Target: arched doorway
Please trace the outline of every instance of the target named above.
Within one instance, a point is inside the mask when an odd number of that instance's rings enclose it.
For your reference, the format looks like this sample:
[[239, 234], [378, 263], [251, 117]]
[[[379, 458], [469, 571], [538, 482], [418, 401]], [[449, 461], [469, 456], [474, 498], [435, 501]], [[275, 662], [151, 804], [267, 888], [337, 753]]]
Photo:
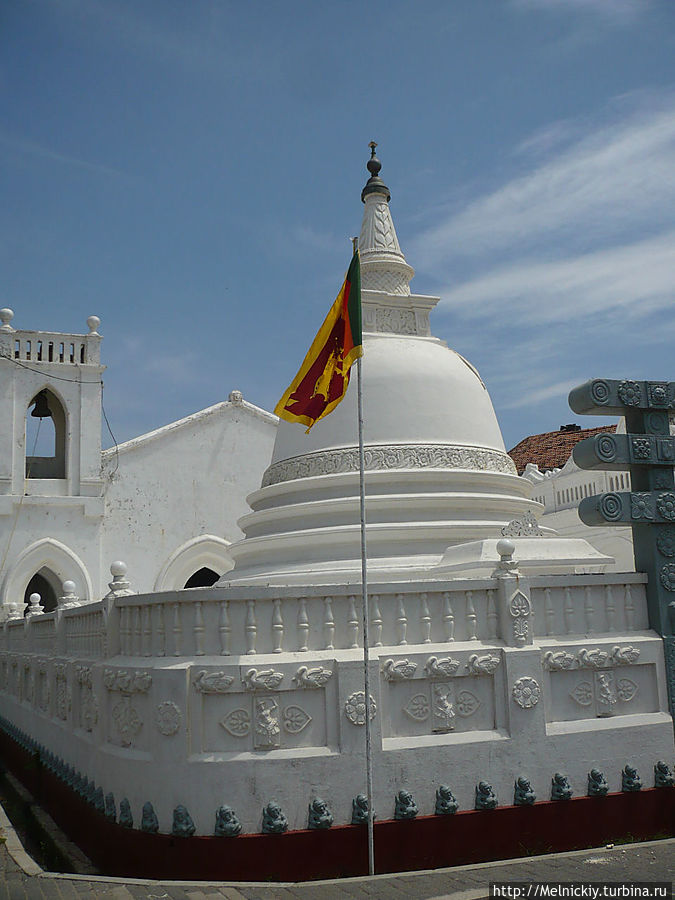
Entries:
[[213, 585], [221, 576], [212, 569], [207, 567], [202, 567], [191, 575], [184, 585], [184, 588], [209, 587]]

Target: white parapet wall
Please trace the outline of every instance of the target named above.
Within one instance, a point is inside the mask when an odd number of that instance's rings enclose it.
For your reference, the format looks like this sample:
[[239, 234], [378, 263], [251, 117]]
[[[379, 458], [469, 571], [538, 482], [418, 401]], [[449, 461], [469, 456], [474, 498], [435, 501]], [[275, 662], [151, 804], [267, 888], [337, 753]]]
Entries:
[[[260, 832], [262, 807], [277, 799], [292, 829], [306, 828], [308, 802], [317, 796], [325, 800], [338, 825], [351, 821], [352, 798], [365, 791], [363, 670], [360, 632], [361, 606], [353, 587], [305, 588], [216, 588], [143, 595], [111, 596], [97, 603], [7, 622], [0, 631], [0, 716], [119, 800], [128, 797], [137, 827], [145, 801], [153, 803], [162, 831], [170, 832], [174, 807], [186, 805], [200, 834], [213, 834], [216, 809], [223, 803], [233, 807], [246, 833]], [[549, 799], [553, 773], [566, 773], [576, 795], [585, 795], [589, 769], [602, 769], [612, 791], [621, 789], [621, 769], [628, 763], [637, 768], [646, 786], [652, 786], [656, 760], [674, 761], [673, 723], [668, 711], [662, 640], [648, 626], [643, 575], [612, 575], [509, 577], [372, 585], [370, 598], [371, 674], [376, 814], [380, 819], [393, 818], [395, 793], [404, 788], [412, 793], [422, 815], [433, 813], [436, 787], [449, 784], [462, 810], [473, 808], [477, 781], [491, 782], [500, 804], [513, 804], [514, 779], [524, 774], [539, 799]]]

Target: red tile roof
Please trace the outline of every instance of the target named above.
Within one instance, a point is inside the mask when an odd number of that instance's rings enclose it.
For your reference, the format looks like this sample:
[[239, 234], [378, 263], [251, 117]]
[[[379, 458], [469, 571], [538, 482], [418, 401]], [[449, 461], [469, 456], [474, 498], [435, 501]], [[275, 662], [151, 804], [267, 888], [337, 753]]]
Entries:
[[567, 430], [570, 426], [563, 426], [562, 430], [529, 436], [520, 441], [509, 453], [517, 468], [518, 474], [522, 474], [527, 464], [532, 463], [536, 464], [542, 472], [556, 468], [561, 468], [569, 458], [575, 444], [584, 439], [603, 432], [613, 433], [616, 429], [616, 424], [594, 428], [574, 430]]

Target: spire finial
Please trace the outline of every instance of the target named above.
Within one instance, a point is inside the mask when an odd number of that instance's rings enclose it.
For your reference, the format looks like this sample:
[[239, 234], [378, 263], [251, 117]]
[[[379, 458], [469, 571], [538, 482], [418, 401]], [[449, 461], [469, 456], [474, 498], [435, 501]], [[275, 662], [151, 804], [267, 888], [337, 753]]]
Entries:
[[389, 202], [390, 194], [389, 190], [379, 176], [382, 165], [374, 153], [378, 143], [372, 140], [368, 145], [371, 150], [371, 156], [367, 164], [367, 168], [371, 176], [362, 191], [361, 199], [364, 203], [367, 195], [373, 193], [378, 193], [384, 195]]

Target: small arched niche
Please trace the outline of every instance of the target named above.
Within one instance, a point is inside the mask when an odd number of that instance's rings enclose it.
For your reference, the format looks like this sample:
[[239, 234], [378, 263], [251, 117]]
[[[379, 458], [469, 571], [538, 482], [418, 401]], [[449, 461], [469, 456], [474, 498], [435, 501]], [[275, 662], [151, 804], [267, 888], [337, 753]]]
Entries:
[[[51, 612], [57, 607], [58, 595], [62, 593], [62, 586], [59, 578], [50, 570], [44, 567], [34, 574], [27, 584], [24, 595], [24, 604], [28, 604], [31, 594], [36, 593], [40, 595], [41, 599], [41, 605], [45, 613]], [[24, 615], [28, 608], [26, 605]]]
[[66, 475], [66, 414], [62, 403], [51, 390], [44, 388], [35, 395], [28, 405], [26, 417], [26, 478], [37, 479], [64, 479]]
[[220, 575], [212, 569], [208, 567], [202, 567], [193, 573], [188, 579], [184, 585], [184, 589], [199, 587], [211, 587], [219, 579]]

